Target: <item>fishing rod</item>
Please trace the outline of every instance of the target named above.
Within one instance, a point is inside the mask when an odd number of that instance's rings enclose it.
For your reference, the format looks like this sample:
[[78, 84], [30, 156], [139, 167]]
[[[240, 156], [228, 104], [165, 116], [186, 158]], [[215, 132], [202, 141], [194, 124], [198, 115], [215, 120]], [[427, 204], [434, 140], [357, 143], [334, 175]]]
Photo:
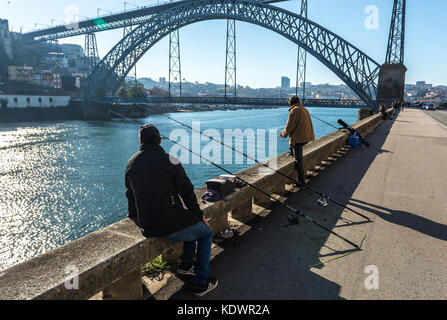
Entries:
[[[326, 227], [310, 217], [306, 215], [299, 210], [276, 198], [264, 191], [245, 180], [235, 175], [230, 171], [217, 164], [197, 153], [193, 151], [187, 147], [177, 142], [172, 140], [165, 136], [160, 133], [160, 137], [165, 140], [169, 141], [174, 144], [199, 157], [206, 162], [211, 164], [221, 170], [230, 175], [236, 176], [236, 178], [252, 188], [257, 191], [268, 197], [273, 201], [278, 204], [282, 205], [293, 212], [295, 216], [289, 214], [288, 219], [291, 225], [299, 225], [298, 215], [328, 232], [336, 236], [354, 247], [359, 250], [361, 250], [361, 247], [342, 236]], [[142, 124], [134, 120], [130, 119], [118, 113], [111, 110], [107, 110], [111, 113], [121, 117], [125, 119], [133, 121], [139, 125]]]
[[321, 119], [318, 117], [314, 115], [310, 114], [310, 116], [315, 118], [324, 123], [334, 128], [339, 131], [343, 129], [345, 129], [347, 130], [353, 135], [357, 134], [359, 137], [359, 142], [364, 146], [369, 147], [371, 146], [369, 142], [364, 139], [363, 135], [340, 119], [338, 121], [339, 124], [343, 126], [343, 128], [338, 128], [330, 123]]
[[341, 119], [340, 120], [339, 118], [338, 123], [343, 126], [343, 129], [347, 130], [353, 135], [358, 135], [359, 138], [359, 142], [363, 145], [367, 147], [371, 147], [380, 153], [384, 152], [383, 151], [376, 147], [372, 146], [371, 145], [364, 137], [365, 136], [361, 134], [356, 130], [354, 129], [349, 125]]
[[358, 131], [354, 129], [341, 119], [338, 120], [338, 123], [344, 127], [342, 128], [338, 128], [331, 124], [311, 114], [310, 113], [311, 116], [336, 129], [339, 131], [343, 129], [347, 130], [348, 131], [353, 135], [357, 134], [359, 138], [359, 140], [364, 150], [364, 147], [372, 148], [378, 152], [379, 153], [383, 153], [384, 151], [376, 147], [371, 145], [364, 137], [364, 134], [359, 133]]
[[341, 119], [338, 120], [338, 123], [344, 128], [338, 128], [330, 123], [325, 121], [314, 115], [310, 114], [310, 116], [315, 118], [328, 125], [338, 130], [339, 131], [343, 129], [347, 130], [348, 131], [353, 135], [358, 135], [361, 145], [367, 147], [371, 147], [377, 151], [378, 153], [382, 153], [383, 151], [378, 148], [373, 146], [365, 139], [363, 134], [359, 133], [358, 131], [354, 129]]
[[297, 186], [304, 188], [316, 194], [317, 194], [323, 198], [323, 200], [318, 201], [318, 204], [323, 207], [327, 206], [326, 200], [332, 202], [337, 205], [346, 209], [370, 221], [371, 219], [355, 210], [348, 207], [340, 202], [321, 192], [307, 185], [303, 184], [297, 180], [275, 169], [240, 151], [231, 146], [228, 145], [219, 140], [216, 139], [190, 126], [183, 123], [164, 114], [160, 114], [169, 119], [206, 137], [244, 156], [248, 159], [252, 160], [261, 165], [269, 169], [273, 172], [282, 176], [292, 181], [297, 184]]
[[310, 116], [315, 118], [324, 123], [336, 129], [336, 130], [340, 130], [340, 128], [338, 128], [332, 124], [314, 115], [309, 112]]

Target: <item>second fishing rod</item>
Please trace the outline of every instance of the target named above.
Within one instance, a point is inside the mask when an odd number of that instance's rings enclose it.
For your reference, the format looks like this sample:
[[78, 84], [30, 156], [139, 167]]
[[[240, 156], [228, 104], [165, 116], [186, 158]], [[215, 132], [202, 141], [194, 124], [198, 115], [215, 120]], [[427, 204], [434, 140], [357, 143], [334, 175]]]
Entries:
[[[292, 181], [297, 184], [297, 186], [304, 188], [320, 196], [324, 199], [332, 202], [337, 205], [346, 209], [370, 221], [370, 218], [350, 208], [338, 201], [330, 197], [326, 194], [315, 189], [305, 184], [300, 183], [299, 181], [275, 169], [240, 151], [236, 149], [232, 146], [230, 146], [224, 143], [223, 142], [203, 133], [203, 132], [192, 127], [164, 114], [159, 114], [177, 123], [214, 141], [234, 151], [235, 152], [240, 154], [256, 163], [261, 165], [269, 169], [273, 172], [286, 178]], [[324, 200], [322, 204], [324, 207]], [[140, 108], [145, 108], [144, 106]]]
[[310, 114], [311, 116], [312, 117], [336, 129], [340, 131], [340, 130], [344, 129], [348, 131], [352, 135], [358, 135], [359, 137], [359, 141], [361, 145], [368, 148], [372, 148], [378, 152], [378, 153], [382, 153], [384, 151], [372, 145], [364, 138], [364, 135], [360, 133], [356, 130], [354, 129], [341, 119], [340, 118], [337, 122], [342, 126], [342, 128], [338, 128], [332, 124], [314, 115]]
[[[361, 250], [361, 244], [360, 246], [354, 243], [337, 233], [331, 230], [310, 217], [309, 217], [299, 210], [276, 198], [264, 191], [258, 187], [240, 177], [235, 175], [230, 171], [204, 157], [200, 154], [195, 152], [189, 148], [177, 142], [172, 140], [165, 136], [160, 133], [161, 138], [174, 144], [199, 157], [206, 162], [207, 162], [228, 174], [236, 176], [238, 180], [242, 181], [244, 183], [248, 186], [268, 197], [273, 201], [285, 207], [293, 212], [297, 216], [289, 215], [288, 218], [290, 225], [299, 225], [299, 221], [298, 216], [304, 218], [314, 224], [344, 241], [356, 248], [356, 249]], [[131, 121], [139, 125], [142, 125], [138, 121], [130, 119], [127, 117], [117, 112], [111, 110], [107, 110], [111, 113], [118, 116]]]

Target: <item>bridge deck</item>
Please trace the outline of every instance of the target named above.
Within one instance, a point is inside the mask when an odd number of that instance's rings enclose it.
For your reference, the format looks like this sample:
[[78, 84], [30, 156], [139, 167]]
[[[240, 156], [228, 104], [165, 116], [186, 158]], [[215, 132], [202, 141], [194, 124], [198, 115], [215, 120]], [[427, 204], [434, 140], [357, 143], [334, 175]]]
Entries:
[[[220, 287], [209, 295], [208, 299], [447, 299], [447, 218], [445, 194], [447, 183], [443, 172], [447, 172], [447, 163], [439, 160], [447, 158], [447, 129], [419, 110], [407, 109], [393, 122], [384, 122], [368, 137], [371, 143], [388, 151], [378, 155], [372, 148], [365, 151], [357, 150], [348, 153], [310, 181], [310, 185], [318, 189], [325, 190], [337, 199], [349, 199], [350, 206], [371, 218], [375, 223], [361, 224], [362, 218], [331, 204], [326, 210], [315, 205], [316, 196], [306, 191], [289, 194], [288, 202], [303, 209], [305, 213], [317, 219], [351, 240], [360, 243], [366, 234], [362, 250], [320, 266], [308, 267], [321, 261], [340, 256], [344, 251], [352, 249], [345, 243], [304, 220], [300, 227], [283, 228], [288, 212], [280, 207], [273, 207], [273, 212], [265, 218], [259, 217], [249, 223], [250, 230], [243, 235], [241, 241], [231, 240], [220, 245], [225, 250], [212, 261], [212, 272], [221, 278]], [[156, 295], [156, 299], [192, 299], [190, 294], [179, 279], [174, 279]], [[370, 265], [378, 266], [379, 273], [379, 289], [367, 290], [364, 284], [366, 277], [365, 268]], [[337, 220], [340, 216], [353, 222]]]
[[[126, 99], [122, 100], [117, 98], [106, 98], [94, 101], [97, 103], [121, 105], [141, 104], [145, 104], [149, 105], [154, 104], [194, 104], [217, 105], [234, 105], [257, 106], [279, 106], [288, 107], [288, 98], [266, 98], [244, 97], [227, 97], [221, 96], [211, 97], [153, 97]], [[305, 99], [301, 102], [306, 106], [332, 107], [351, 108], [369, 108], [363, 101], [359, 100], [324, 99]]]

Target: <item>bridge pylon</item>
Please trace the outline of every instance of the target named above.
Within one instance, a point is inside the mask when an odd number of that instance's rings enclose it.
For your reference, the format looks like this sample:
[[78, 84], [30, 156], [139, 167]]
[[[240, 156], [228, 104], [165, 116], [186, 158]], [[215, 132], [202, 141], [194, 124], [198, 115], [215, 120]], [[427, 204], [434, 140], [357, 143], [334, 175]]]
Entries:
[[182, 79], [181, 66], [180, 45], [180, 41], [179, 30], [176, 30], [169, 34], [169, 96], [173, 96], [174, 86], [176, 84], [178, 84], [179, 94], [180, 98], [182, 95]]
[[99, 61], [99, 57], [97, 44], [96, 35], [95, 33], [89, 33], [85, 35], [85, 48], [86, 66], [89, 73], [94, 69], [96, 65]]
[[[99, 62], [100, 61], [99, 56], [96, 37], [96, 34], [92, 32], [93, 33], [86, 33], [85, 36], [85, 48], [84, 46], [85, 54], [85, 67], [87, 71], [88, 74], [92, 74], [91, 73], [95, 68]], [[89, 88], [86, 84], [83, 90], [85, 95], [85, 99], [89, 99], [89, 91], [88, 93]]]
[[[305, 49], [298, 45], [297, 73], [296, 94], [298, 97], [301, 93], [301, 97], [303, 100], [306, 99], [306, 75], [307, 53]], [[301, 8], [300, 13], [302, 17], [307, 18], [308, 14], [308, 0], [301, 0]], [[300, 28], [304, 27], [302, 22], [300, 22]], [[302, 86], [300, 91], [300, 82]]]
[[[125, 26], [123, 29], [123, 38], [126, 38], [128, 34], [130, 34], [133, 30], [133, 26]], [[137, 65], [135, 64], [133, 72], [133, 74], [135, 82], [135, 86], [136, 88], [138, 84], [137, 75]], [[128, 2], [124, 2], [124, 12], [126, 12], [126, 7], [127, 5], [131, 5], [137, 8], [138, 9], [140, 9], [140, 7], [132, 3]], [[126, 88], [126, 82], [124, 78], [123, 83], [123, 88]], [[135, 52], [134, 55], [135, 57]]]
[[227, 99], [227, 97], [231, 96], [235, 98], [237, 97], [237, 83], [236, 52], [236, 21], [233, 19], [229, 19], [227, 22], [226, 50], [226, 56], [225, 79], [225, 102]]
[[377, 102], [379, 106], [383, 104], [389, 107], [391, 106], [393, 102], [399, 100], [404, 101], [405, 77], [407, 69], [404, 64], [405, 23], [406, 9], [406, 0], [394, 0], [393, 11], [385, 63], [381, 67], [379, 79], [378, 94]]

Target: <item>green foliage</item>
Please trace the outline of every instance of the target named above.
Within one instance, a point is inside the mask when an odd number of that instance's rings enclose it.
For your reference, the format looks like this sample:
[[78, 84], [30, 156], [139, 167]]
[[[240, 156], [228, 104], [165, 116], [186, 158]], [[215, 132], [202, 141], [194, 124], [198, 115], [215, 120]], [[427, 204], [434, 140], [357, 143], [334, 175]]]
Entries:
[[150, 95], [153, 96], [169, 96], [169, 92], [160, 88], [156, 87], [155, 87], [151, 90], [150, 91]]
[[138, 98], [145, 97], [145, 95], [142, 87], [140, 86], [137, 87], [133, 86], [127, 90], [127, 94], [129, 98]]
[[6, 99], [0, 99], [1, 108], [4, 109], [6, 109], [8, 104], [8, 100]]
[[143, 275], [150, 276], [155, 276], [170, 270], [170, 266], [168, 262], [163, 261], [161, 254], [160, 256], [156, 258], [151, 262], [146, 264], [143, 268]]

